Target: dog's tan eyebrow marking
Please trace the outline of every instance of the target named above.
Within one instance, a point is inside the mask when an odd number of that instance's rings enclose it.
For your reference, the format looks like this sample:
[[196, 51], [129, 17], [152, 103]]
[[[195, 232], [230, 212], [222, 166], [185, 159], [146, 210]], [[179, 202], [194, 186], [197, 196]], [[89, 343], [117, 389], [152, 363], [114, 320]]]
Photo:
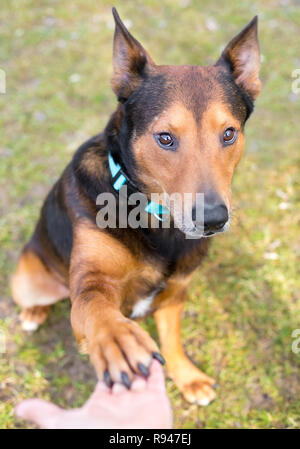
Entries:
[[191, 111], [187, 109], [185, 105], [180, 102], [174, 102], [168, 109], [163, 111], [160, 115], [156, 116], [152, 122], [151, 128], [150, 128], [152, 132], [170, 131], [177, 135], [184, 134], [192, 129], [196, 131], [196, 124], [195, 119]]
[[219, 129], [228, 126], [234, 126], [238, 130], [240, 130], [240, 123], [233, 115], [228, 107], [224, 103], [220, 102], [213, 102], [208, 105], [207, 110], [203, 114], [201, 125], [202, 129], [206, 124], [211, 126], [216, 129]]

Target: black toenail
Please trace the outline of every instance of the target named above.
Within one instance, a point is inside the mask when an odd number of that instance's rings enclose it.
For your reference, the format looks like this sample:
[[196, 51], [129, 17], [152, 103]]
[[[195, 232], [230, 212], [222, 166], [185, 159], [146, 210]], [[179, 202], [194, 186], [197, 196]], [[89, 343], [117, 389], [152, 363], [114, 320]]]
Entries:
[[157, 360], [163, 365], [166, 363], [164, 358], [161, 354], [157, 352], [153, 352], [153, 358], [155, 358]]
[[122, 371], [121, 373], [121, 377], [122, 381], [126, 387], [126, 388], [130, 389], [131, 385], [131, 382], [127, 374], [127, 373]]
[[108, 370], [105, 370], [104, 373], [104, 381], [106, 385], [110, 388], [112, 387], [112, 383], [113, 384]]
[[142, 363], [138, 363], [138, 365], [137, 366], [140, 372], [143, 376], [148, 377], [149, 375], [149, 371], [147, 367], [143, 364]]

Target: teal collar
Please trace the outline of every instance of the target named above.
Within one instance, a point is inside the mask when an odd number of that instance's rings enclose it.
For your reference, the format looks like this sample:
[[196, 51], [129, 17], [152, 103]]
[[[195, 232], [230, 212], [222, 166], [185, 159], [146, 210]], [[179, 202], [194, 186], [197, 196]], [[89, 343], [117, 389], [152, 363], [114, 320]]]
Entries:
[[[109, 166], [112, 178], [112, 183], [114, 190], [119, 191], [122, 186], [126, 184], [136, 189], [135, 185], [128, 177], [124, 172], [119, 164], [115, 162], [110, 152], [108, 155]], [[145, 211], [150, 214], [153, 214], [159, 221], [164, 221], [163, 215], [170, 214], [169, 209], [162, 205], [153, 201], [149, 200], [147, 206], [145, 207]]]

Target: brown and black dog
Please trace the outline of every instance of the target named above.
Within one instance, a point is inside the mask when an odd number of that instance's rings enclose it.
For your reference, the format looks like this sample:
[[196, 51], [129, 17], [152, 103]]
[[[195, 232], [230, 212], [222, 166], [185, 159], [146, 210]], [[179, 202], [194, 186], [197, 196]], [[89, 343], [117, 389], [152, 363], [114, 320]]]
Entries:
[[[80, 147], [45, 201], [34, 234], [24, 249], [12, 280], [12, 292], [15, 302], [22, 307], [21, 319], [24, 329], [34, 330], [46, 319], [51, 304], [71, 295], [71, 322], [80, 350], [88, 353], [99, 377], [109, 383], [122, 382], [129, 388], [134, 373], [148, 374], [148, 368], [153, 357], [163, 361], [156, 344], [146, 332], [132, 319], [150, 312], [154, 313], [162, 348], [169, 373], [188, 401], [206, 405], [214, 399], [213, 380], [194, 366], [184, 353], [180, 337], [180, 320], [191, 276], [207, 252], [209, 237], [228, 228], [231, 214], [231, 182], [234, 171], [242, 155], [244, 144], [244, 126], [253, 108], [253, 103], [262, 88], [259, 76], [260, 59], [256, 17], [229, 43], [215, 65], [205, 67], [156, 65], [138, 41], [130, 34], [113, 8], [115, 23], [112, 88], [118, 99], [118, 105], [103, 133], [92, 138]], [[151, 192], [171, 194], [190, 192], [194, 198], [197, 192], [204, 192], [204, 233], [201, 239], [185, 239], [184, 229], [172, 226], [168, 229], [131, 228], [99, 229], [96, 224], [97, 207], [96, 198], [102, 192], [111, 192], [117, 197], [108, 160], [109, 154], [136, 190], [147, 195]]]

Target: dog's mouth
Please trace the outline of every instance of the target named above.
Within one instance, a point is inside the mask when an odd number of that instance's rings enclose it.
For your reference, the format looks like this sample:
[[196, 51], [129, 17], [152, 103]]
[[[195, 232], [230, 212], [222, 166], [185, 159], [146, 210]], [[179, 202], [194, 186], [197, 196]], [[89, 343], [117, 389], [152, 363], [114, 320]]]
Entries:
[[221, 229], [216, 231], [208, 231], [200, 232], [196, 229], [187, 230], [181, 229], [181, 233], [182, 232], [185, 234], [186, 238], [196, 238], [194, 239], [201, 238], [207, 238], [212, 237], [218, 234], [219, 233], [225, 232], [225, 229]]
[[218, 234], [226, 232], [229, 228], [230, 226], [231, 216], [222, 228], [211, 230], [213, 229], [205, 230], [204, 228], [200, 229], [195, 226], [194, 224], [191, 226], [186, 226], [184, 223], [183, 225], [179, 227], [180, 231], [184, 234], [187, 239], [192, 239], [209, 238], [214, 236]]
[[203, 233], [203, 237], [205, 238], [212, 237], [220, 233], [222, 233], [226, 231], [225, 227], [224, 225], [221, 229], [213, 231], [206, 231]]

